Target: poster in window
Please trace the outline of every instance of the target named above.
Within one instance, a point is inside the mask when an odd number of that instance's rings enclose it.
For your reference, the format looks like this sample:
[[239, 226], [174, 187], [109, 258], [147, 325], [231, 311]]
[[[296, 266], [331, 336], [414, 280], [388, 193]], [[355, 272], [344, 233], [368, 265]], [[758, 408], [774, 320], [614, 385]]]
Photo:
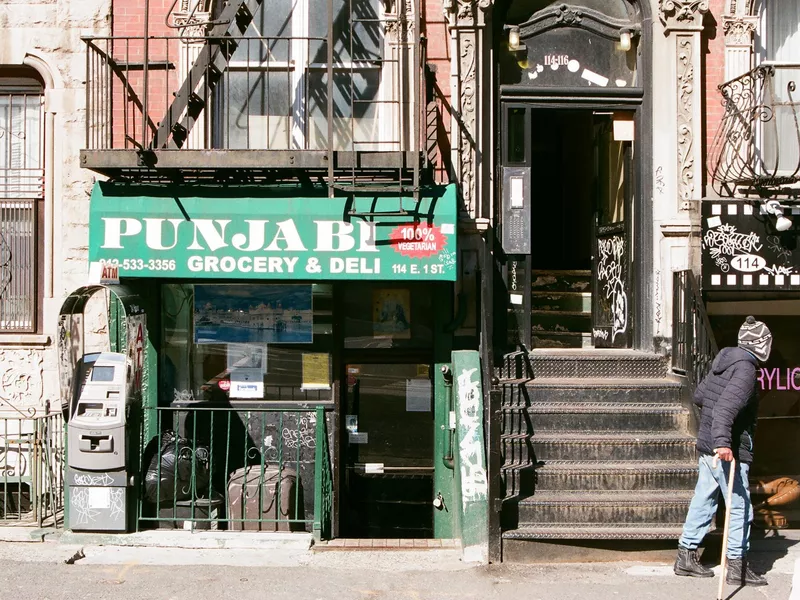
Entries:
[[196, 285], [194, 296], [194, 340], [196, 344], [226, 344], [313, 343], [312, 285]]
[[410, 291], [406, 289], [375, 289], [373, 293], [373, 337], [378, 338], [411, 339], [411, 320]]

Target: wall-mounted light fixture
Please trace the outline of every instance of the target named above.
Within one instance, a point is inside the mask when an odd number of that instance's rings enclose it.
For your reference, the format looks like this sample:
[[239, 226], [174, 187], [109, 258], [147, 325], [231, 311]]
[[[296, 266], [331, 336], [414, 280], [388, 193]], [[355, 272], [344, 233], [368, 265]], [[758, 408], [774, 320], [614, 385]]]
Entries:
[[783, 215], [786, 207], [782, 206], [778, 200], [767, 200], [762, 204], [761, 209], [762, 214], [767, 214], [777, 217], [775, 227], [777, 231], [782, 232], [789, 230], [793, 227], [793, 220]]
[[620, 29], [619, 49], [626, 52], [630, 50], [632, 46], [632, 31], [626, 28]]
[[508, 46], [510, 51], [516, 52], [526, 51], [526, 45], [520, 41], [520, 31], [518, 25], [505, 25], [504, 30], [508, 32]]

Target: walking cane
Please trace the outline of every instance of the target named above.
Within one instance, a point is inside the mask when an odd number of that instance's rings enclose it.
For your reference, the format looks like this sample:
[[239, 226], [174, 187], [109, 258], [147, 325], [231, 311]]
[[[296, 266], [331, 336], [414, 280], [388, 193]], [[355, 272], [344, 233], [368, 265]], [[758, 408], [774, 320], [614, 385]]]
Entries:
[[[732, 495], [732, 491], [735, 475], [736, 461], [735, 457], [732, 457], [728, 480], [728, 488], [726, 501], [725, 520], [723, 530], [723, 535], [720, 578], [717, 596], [717, 600], [723, 600], [723, 593], [725, 581], [727, 564], [727, 551], [731, 509]], [[715, 454], [712, 464], [712, 468], [716, 468], [719, 456]]]

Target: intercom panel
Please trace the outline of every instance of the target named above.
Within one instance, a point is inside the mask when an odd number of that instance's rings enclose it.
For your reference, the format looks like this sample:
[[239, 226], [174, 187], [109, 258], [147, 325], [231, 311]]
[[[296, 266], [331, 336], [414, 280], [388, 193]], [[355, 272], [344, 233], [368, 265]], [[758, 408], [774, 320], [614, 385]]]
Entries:
[[505, 254], [531, 254], [531, 192], [530, 167], [502, 167], [502, 214], [500, 218], [502, 225], [502, 246]]

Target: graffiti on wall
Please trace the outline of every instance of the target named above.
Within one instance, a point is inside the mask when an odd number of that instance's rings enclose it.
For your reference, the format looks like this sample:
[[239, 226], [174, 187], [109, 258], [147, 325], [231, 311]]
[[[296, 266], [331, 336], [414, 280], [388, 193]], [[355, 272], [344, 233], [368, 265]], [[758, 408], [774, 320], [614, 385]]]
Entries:
[[110, 488], [72, 487], [70, 497], [70, 508], [73, 515], [74, 525], [89, 525], [96, 524], [104, 515], [113, 522], [121, 518], [125, 513], [125, 507], [124, 488]]
[[[796, 230], [778, 231], [776, 220], [767, 212], [763, 202], [737, 200], [728, 202], [704, 202], [702, 206], [702, 267], [703, 287], [710, 289], [757, 289], [796, 290], [800, 285], [800, 264], [796, 250]], [[799, 212], [792, 208], [792, 214]]]
[[597, 267], [597, 278], [606, 300], [609, 301], [612, 324], [611, 338], [612, 344], [617, 335], [626, 331], [628, 323], [628, 300], [624, 280], [624, 265], [625, 241], [623, 237], [618, 235], [598, 240], [598, 247], [599, 259]]
[[458, 378], [458, 387], [459, 421], [461, 439], [460, 444], [461, 458], [460, 465], [462, 494], [463, 503], [487, 499], [488, 483], [480, 429], [483, 416], [482, 412], [479, 375], [477, 368], [463, 369]]
[[742, 233], [738, 232], [736, 226], [728, 224], [723, 224], [715, 229], [708, 229], [703, 238], [703, 245], [711, 257], [722, 272], [727, 272], [730, 268], [727, 258], [739, 255], [750, 255], [761, 250], [762, 246], [760, 238], [755, 232]]

